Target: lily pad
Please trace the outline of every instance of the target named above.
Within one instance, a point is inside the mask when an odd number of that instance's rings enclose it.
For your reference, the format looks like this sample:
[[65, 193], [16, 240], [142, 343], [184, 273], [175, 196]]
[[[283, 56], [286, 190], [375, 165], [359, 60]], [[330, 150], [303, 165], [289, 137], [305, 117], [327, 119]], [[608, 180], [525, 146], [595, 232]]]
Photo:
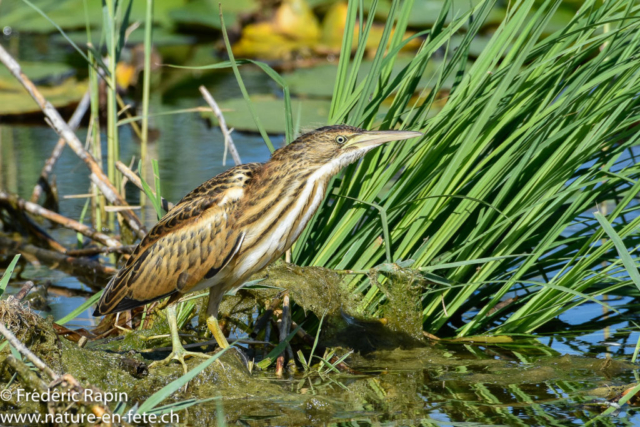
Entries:
[[[194, 42], [194, 37], [183, 35], [173, 33], [164, 28], [155, 28], [153, 31], [153, 43], [156, 47], [182, 45], [190, 44]], [[144, 27], [142, 26], [130, 34], [127, 39], [127, 45], [129, 46], [144, 43]], [[86, 31], [72, 31], [65, 34], [78, 45], [82, 46], [87, 44], [87, 36]], [[55, 34], [51, 36], [51, 42], [68, 45], [68, 41], [60, 34]], [[100, 43], [100, 33], [95, 30], [92, 34], [92, 42], [95, 47]]]
[[[75, 74], [74, 68], [66, 64], [50, 62], [32, 62], [24, 61], [19, 64], [24, 74], [37, 85], [55, 85]], [[0, 67], [0, 90], [17, 89], [21, 89], [22, 85], [9, 71], [6, 67]]]
[[[38, 7], [53, 21], [63, 29], [84, 29], [86, 24], [84, 0], [41, 0], [32, 2]], [[16, 2], [21, 4], [12, 8], [2, 17], [2, 27], [8, 26], [20, 31], [39, 33], [50, 33], [56, 31], [55, 27], [26, 3]], [[169, 11], [186, 5], [186, 0], [163, 0], [154, 2], [154, 23], [168, 27], [172, 25], [172, 21], [169, 16]], [[103, 20], [102, 2], [96, 0], [86, 1], [88, 21], [93, 30], [102, 26]], [[146, 1], [133, 1], [131, 11], [130, 22], [140, 21], [144, 23], [146, 10]]]
[[[57, 108], [71, 105], [79, 102], [86, 91], [88, 87], [87, 82], [79, 82], [74, 79], [67, 79], [65, 82], [57, 86], [50, 87], [46, 86], [39, 86], [38, 88], [42, 95]], [[40, 109], [33, 99], [29, 96], [23, 88], [6, 90], [0, 89], [0, 99], [3, 99], [0, 103], [0, 116], [27, 114], [39, 112]]]
[[[284, 100], [273, 97], [252, 97], [253, 105], [266, 131], [271, 134], [283, 134], [285, 130], [285, 117]], [[324, 100], [292, 100], [292, 110], [294, 121], [300, 115], [300, 129], [315, 128], [320, 127], [326, 124], [330, 106], [330, 101]], [[233, 98], [219, 103], [220, 108], [224, 111], [224, 116], [228, 126], [241, 131], [258, 131], [244, 98]], [[209, 118], [213, 115], [209, 113], [204, 113]]]
[[231, 26], [237, 22], [240, 14], [250, 14], [258, 10], [259, 5], [256, 0], [218, 0], [214, 1], [206, 0], [196, 0], [190, 2], [183, 6], [172, 10], [169, 14], [174, 23], [179, 26], [191, 29], [206, 30], [221, 30], [218, 8], [218, 3], [221, 3], [224, 20], [226, 26]]
[[[305, 69], [299, 69], [283, 76], [290, 88], [291, 93], [298, 95], [327, 98], [332, 97], [337, 71], [337, 64], [332, 63]], [[439, 71], [442, 64], [440, 61], [431, 61], [427, 66], [425, 73], [417, 89], [419, 90], [435, 83], [436, 75]], [[392, 79], [400, 73], [410, 62], [412, 58], [406, 57], [399, 57], [396, 62], [391, 77]], [[372, 61], [363, 61], [359, 70], [359, 81], [365, 77], [369, 72], [372, 65]], [[450, 88], [453, 83], [453, 77], [444, 83], [443, 88]]]

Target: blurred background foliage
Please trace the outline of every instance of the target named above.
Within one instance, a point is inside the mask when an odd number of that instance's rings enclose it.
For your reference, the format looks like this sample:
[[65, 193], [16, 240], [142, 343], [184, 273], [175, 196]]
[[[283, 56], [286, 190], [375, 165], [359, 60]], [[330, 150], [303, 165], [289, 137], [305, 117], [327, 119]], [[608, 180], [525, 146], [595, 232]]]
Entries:
[[[302, 102], [300, 122], [306, 127], [326, 121], [347, 17], [347, 1], [337, 0], [165, 0], [155, 2], [153, 17], [154, 26], [152, 67], [161, 74], [152, 81], [154, 91], [164, 95], [184, 88], [185, 80], [217, 71], [205, 70], [188, 73], [176, 73], [161, 64], [193, 66], [208, 65], [226, 58], [217, 7], [220, 2], [235, 56], [265, 61], [279, 71], [283, 71], [292, 95]], [[0, 0], [0, 24], [5, 40], [19, 56], [24, 56], [19, 40], [36, 48], [34, 61], [22, 62], [26, 73], [38, 84], [44, 86], [44, 94], [57, 107], [68, 106], [78, 101], [86, 89], [87, 72], [84, 62], [71, 48], [66, 40], [44, 14], [65, 32], [67, 37], [79, 46], [86, 46], [88, 39], [86, 28], [91, 28], [91, 44], [106, 53], [106, 40], [101, 39], [103, 20], [102, 2], [90, 0], [33, 0], [34, 8], [22, 0]], [[145, 18], [145, 1], [133, 1], [130, 12], [126, 46], [117, 68], [117, 80], [121, 90], [135, 93], [144, 64], [143, 30], [140, 24]], [[428, 29], [434, 24], [445, 1], [440, 0], [421, 0], [415, 2], [407, 24], [405, 39], [422, 32], [420, 37], [413, 38], [402, 50], [394, 68], [395, 74], [409, 63], [412, 53], [417, 51]], [[7, 101], [0, 104], [0, 116], [20, 115], [38, 111], [34, 103], [12, 92], [17, 86], [6, 70], [0, 70], [0, 90]], [[366, 50], [360, 74], [364, 76], [378, 47], [391, 6], [391, 0], [376, 1], [375, 22], [366, 41]], [[469, 49], [469, 57], [477, 57], [488, 42], [493, 32], [504, 18], [507, 4], [498, 2], [491, 10]], [[563, 1], [544, 31], [548, 34], [562, 27], [575, 13], [581, 1]], [[229, 116], [230, 125], [239, 130], [257, 131], [255, 125], [247, 113], [240, 111]], [[453, 2], [446, 23], [477, 6], [478, 0]], [[256, 100], [259, 109], [268, 114], [279, 101], [277, 93]], [[284, 119], [279, 117], [267, 121], [269, 133], [284, 133]], [[420, 90], [431, 81], [439, 64], [432, 60], [426, 70]], [[357, 48], [361, 23], [353, 27], [352, 52]], [[373, 0], [365, 0], [360, 18], [367, 19]], [[451, 38], [449, 50], [452, 55], [462, 38], [462, 34]], [[234, 110], [239, 99], [221, 107]], [[38, 59], [46, 61], [46, 67], [39, 66]], [[452, 78], [442, 86], [450, 89]], [[61, 55], [51, 54], [56, 49]]]

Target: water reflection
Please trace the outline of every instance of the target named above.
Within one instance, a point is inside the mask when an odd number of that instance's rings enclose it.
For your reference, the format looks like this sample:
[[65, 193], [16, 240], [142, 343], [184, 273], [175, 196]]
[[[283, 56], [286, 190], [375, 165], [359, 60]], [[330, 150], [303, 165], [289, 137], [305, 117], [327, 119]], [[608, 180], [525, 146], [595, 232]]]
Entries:
[[[459, 425], [558, 426], [583, 424], [597, 415], [604, 407], [593, 404], [624, 389], [624, 385], [634, 381], [631, 364], [568, 356], [542, 355], [550, 351], [539, 344], [519, 353], [528, 363], [480, 357], [478, 351], [461, 346], [438, 346], [429, 348], [384, 352], [365, 358], [355, 357], [351, 365], [361, 371], [360, 375], [346, 375], [323, 378], [318, 376], [298, 377], [280, 383], [288, 393], [269, 400], [248, 398], [242, 401], [224, 401], [224, 412], [227, 422], [253, 426], [330, 424], [335, 425]], [[216, 406], [207, 404], [187, 411], [189, 422], [199, 426], [214, 421]], [[604, 425], [619, 426], [638, 425], [640, 418], [632, 408], [604, 421]], [[502, 349], [503, 354], [512, 350]]]

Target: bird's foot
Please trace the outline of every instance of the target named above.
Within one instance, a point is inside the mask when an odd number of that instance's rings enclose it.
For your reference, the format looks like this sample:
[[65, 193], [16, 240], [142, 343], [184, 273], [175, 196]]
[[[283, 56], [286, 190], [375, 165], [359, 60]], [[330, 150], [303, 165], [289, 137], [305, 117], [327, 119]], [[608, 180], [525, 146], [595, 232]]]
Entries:
[[213, 356], [208, 355], [203, 353], [187, 351], [182, 347], [178, 349], [174, 348], [171, 353], [168, 357], [162, 360], [153, 362], [148, 366], [151, 368], [161, 366], [165, 366], [169, 364], [174, 360], [176, 360], [182, 364], [185, 375], [188, 371], [187, 366], [184, 358], [191, 357], [195, 357], [207, 359]]

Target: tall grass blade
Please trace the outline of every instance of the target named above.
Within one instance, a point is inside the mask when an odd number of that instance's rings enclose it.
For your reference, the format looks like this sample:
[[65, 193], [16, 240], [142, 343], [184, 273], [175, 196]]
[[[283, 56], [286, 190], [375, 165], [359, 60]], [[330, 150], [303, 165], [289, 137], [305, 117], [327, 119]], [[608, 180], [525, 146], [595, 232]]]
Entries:
[[256, 126], [270, 151], [271, 152], [275, 151], [275, 149], [259, 118], [247, 91], [241, 76], [231, 48], [222, 12], [222, 7], [220, 3], [219, 8], [219, 14], [222, 30], [223, 37], [231, 65], [239, 86]]
[[141, 414], [148, 413], [158, 406], [162, 402], [185, 385], [229, 350], [235, 347], [235, 342], [228, 347], [223, 349], [208, 359], [198, 365], [193, 369], [167, 385], [153, 394], [143, 403], [139, 406], [136, 413]]
[[3, 295], [10, 280], [14, 269], [20, 257], [20, 254], [16, 254], [9, 265], [3, 274], [2, 278], [0, 278], [0, 297]]

